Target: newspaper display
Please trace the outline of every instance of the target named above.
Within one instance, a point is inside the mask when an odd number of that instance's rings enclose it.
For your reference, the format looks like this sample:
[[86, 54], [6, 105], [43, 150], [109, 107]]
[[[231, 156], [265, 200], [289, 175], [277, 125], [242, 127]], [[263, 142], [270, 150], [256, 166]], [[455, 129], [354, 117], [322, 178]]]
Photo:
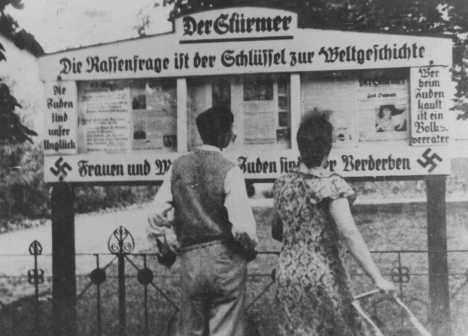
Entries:
[[396, 78], [381, 76], [377, 78], [364, 79], [364, 78], [359, 79], [359, 88], [358, 92], [359, 102], [359, 137], [360, 141], [378, 140], [391, 140], [408, 139], [409, 93], [409, 82], [406, 74], [406, 77]]
[[202, 143], [197, 131], [195, 121], [198, 114], [212, 106], [225, 106], [232, 110], [234, 117], [234, 131], [238, 137], [232, 147], [236, 149], [247, 148], [272, 148], [285, 149], [290, 148], [290, 127], [289, 78], [285, 76], [249, 76], [221, 76], [214, 81], [207, 78], [199, 78], [188, 82], [188, 145], [189, 149], [196, 147]]
[[188, 81], [188, 117], [187, 115], [188, 123], [188, 150], [192, 149], [202, 144], [202, 142], [197, 130], [196, 125], [196, 118], [200, 113], [212, 106], [212, 91], [210, 83], [207, 78], [197, 79]]
[[334, 127], [334, 141], [336, 145], [347, 144], [351, 144], [356, 141], [354, 122], [355, 118], [353, 117], [354, 111], [358, 110], [357, 102], [353, 93], [357, 91], [357, 81], [348, 79], [314, 79], [310, 77], [306, 77], [302, 84], [302, 95], [303, 107], [304, 114], [312, 111], [317, 111], [326, 114]]
[[[449, 115], [449, 92], [441, 88], [448, 86], [448, 71], [452, 57], [450, 40], [443, 37], [366, 33], [305, 28], [298, 25], [297, 14], [283, 9], [247, 8], [204, 11], [190, 15], [191, 25], [183, 24], [184, 17], [174, 20], [174, 30], [170, 33], [63, 51], [39, 58], [40, 79], [47, 83], [54, 83], [59, 75], [63, 82], [71, 82], [78, 86], [76, 154], [61, 150], [45, 156], [46, 182], [57, 181], [56, 167], [66, 163], [70, 168], [65, 179], [70, 182], [161, 180], [166, 170], [161, 162], [169, 164], [176, 157], [201, 144], [195, 121], [198, 114], [213, 106], [228, 106], [234, 114], [233, 130], [237, 140], [227, 151], [241, 165], [256, 168], [244, 171], [250, 179], [275, 179], [281, 172], [278, 153], [282, 151], [289, 162], [297, 163], [298, 153], [294, 138], [304, 113], [316, 110], [326, 114], [334, 127], [333, 159], [337, 173], [351, 177], [365, 177], [447, 175], [450, 170], [450, 157], [446, 142], [453, 129]], [[243, 31], [233, 32], [210, 29], [202, 33], [194, 28], [206, 29], [200, 23], [222, 21], [225, 16], [239, 19], [253, 16], [267, 20], [282, 18], [286, 21], [279, 31]], [[149, 164], [157, 173], [141, 176], [121, 174], [110, 177], [88, 172], [79, 164], [96, 162], [96, 167], [117, 165], [130, 160], [127, 164]], [[86, 82], [90, 90], [79, 90]], [[430, 69], [422, 74], [419, 69]]]
[[143, 89], [134, 90], [132, 104], [133, 139], [132, 146], [132, 150], [151, 150], [176, 151], [177, 139], [176, 104], [175, 87], [165, 91], [161, 85], [150, 85], [147, 83]]
[[276, 124], [275, 111], [273, 102], [265, 101], [258, 101], [254, 102], [243, 102], [244, 118], [244, 145], [272, 145], [276, 143]]
[[131, 118], [130, 111], [130, 91], [128, 88], [113, 91], [79, 92], [79, 117], [78, 121], [79, 143], [79, 148], [80, 152], [87, 152], [100, 151], [113, 153], [118, 152], [128, 152], [130, 148]]
[[118, 81], [103, 81], [97, 84], [83, 83], [79, 89], [79, 104], [78, 133], [79, 153], [85, 153], [90, 152], [127, 153], [133, 150], [152, 150], [175, 151], [177, 143], [176, 104], [175, 84], [167, 90], [158, 84], [141, 81], [116, 80]]
[[273, 80], [270, 76], [245, 76], [243, 82], [243, 104], [242, 102], [244, 122], [243, 124], [244, 130], [244, 145], [271, 145], [276, 143], [276, 135], [275, 131], [276, 119], [276, 112], [275, 99]]

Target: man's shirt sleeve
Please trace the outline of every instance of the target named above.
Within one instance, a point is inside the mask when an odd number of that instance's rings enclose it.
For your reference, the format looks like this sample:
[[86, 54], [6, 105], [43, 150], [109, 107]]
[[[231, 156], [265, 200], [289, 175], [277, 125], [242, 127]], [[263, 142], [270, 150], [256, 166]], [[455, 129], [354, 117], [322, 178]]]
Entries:
[[173, 200], [173, 196], [171, 191], [171, 187], [172, 167], [166, 174], [164, 178], [163, 182], [156, 195], [150, 207], [149, 213], [148, 215], [150, 216], [154, 214], [158, 214], [160, 215], [171, 206]]
[[242, 173], [239, 167], [236, 166], [229, 170], [226, 176], [224, 188], [226, 195], [224, 205], [227, 209], [229, 221], [231, 222], [233, 235], [245, 233], [257, 244], [258, 240], [256, 230], [256, 225], [252, 210], [247, 195], [245, 183]]

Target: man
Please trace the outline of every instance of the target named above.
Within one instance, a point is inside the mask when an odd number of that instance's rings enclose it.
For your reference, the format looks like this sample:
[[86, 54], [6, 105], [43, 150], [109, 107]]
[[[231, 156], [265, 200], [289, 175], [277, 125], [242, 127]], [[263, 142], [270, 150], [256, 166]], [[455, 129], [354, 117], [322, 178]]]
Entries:
[[[203, 145], [199, 148], [175, 160], [166, 180], [155, 198], [153, 209], [158, 213], [162, 213], [172, 203], [174, 207], [174, 227], [180, 247], [182, 297], [181, 311], [178, 327], [179, 335], [243, 336], [245, 332], [244, 310], [247, 269], [247, 260], [253, 257], [254, 248], [257, 242], [256, 227], [252, 211], [249, 205], [244, 181], [241, 171], [235, 164], [223, 157], [221, 152], [233, 139], [233, 114], [225, 108], [215, 107], [202, 112], [195, 120]], [[155, 214], [152, 219], [162, 220], [161, 215]]]

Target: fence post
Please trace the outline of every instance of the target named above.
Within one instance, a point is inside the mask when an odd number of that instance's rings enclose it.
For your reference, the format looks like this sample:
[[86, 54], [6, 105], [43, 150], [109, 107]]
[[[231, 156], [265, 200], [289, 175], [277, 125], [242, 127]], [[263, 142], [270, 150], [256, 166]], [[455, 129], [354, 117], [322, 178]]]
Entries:
[[126, 336], [126, 299], [125, 276], [125, 259], [128, 254], [132, 253], [135, 247], [134, 238], [128, 230], [122, 226], [120, 226], [110, 235], [108, 242], [108, 250], [113, 254], [117, 256], [118, 262], [118, 278], [119, 310], [119, 336]]
[[76, 283], [75, 272], [74, 207], [74, 195], [72, 186], [63, 182], [53, 184], [51, 198], [52, 236], [52, 262], [53, 282], [52, 286], [53, 306], [53, 331], [55, 336], [72, 336], [76, 335]]
[[450, 296], [449, 289], [447, 249], [446, 197], [446, 180], [444, 176], [431, 176], [426, 178], [427, 194], [427, 227], [429, 270], [429, 290], [430, 302], [429, 319], [431, 322], [433, 336], [451, 336], [451, 324], [449, 300]]
[[32, 285], [34, 285], [35, 295], [34, 320], [34, 324], [32, 334], [35, 335], [40, 335], [40, 312], [39, 289], [39, 285], [44, 283], [44, 271], [38, 267], [38, 257], [43, 253], [43, 248], [41, 244], [35, 239], [30, 245], [28, 250], [30, 255], [34, 256], [34, 268], [28, 271], [28, 282]]
[[119, 306], [119, 336], [125, 336], [126, 332], [126, 299], [125, 276], [125, 257], [122, 249], [118, 254], [118, 284], [119, 300], [118, 298]]

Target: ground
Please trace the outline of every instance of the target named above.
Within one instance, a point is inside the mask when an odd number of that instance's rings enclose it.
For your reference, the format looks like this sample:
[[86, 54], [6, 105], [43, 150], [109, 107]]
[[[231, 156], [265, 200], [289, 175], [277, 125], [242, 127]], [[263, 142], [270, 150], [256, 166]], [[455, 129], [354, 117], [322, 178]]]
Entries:
[[[397, 250], [411, 250], [400, 255], [401, 264], [410, 268], [410, 282], [402, 285], [405, 298], [424, 323], [427, 323], [427, 255], [424, 251], [426, 247], [426, 225], [425, 204], [420, 203], [385, 205], [358, 205], [354, 210], [356, 220], [371, 249], [376, 251]], [[151, 251], [151, 244], [146, 240], [145, 232], [147, 205], [114, 212], [76, 215], [76, 237], [77, 261], [78, 285], [80, 292], [89, 284], [88, 273], [96, 267], [95, 253], [107, 253], [107, 239], [114, 229], [122, 224], [133, 233], [136, 247], [135, 252]], [[42, 243], [45, 253], [39, 260], [39, 266], [44, 269], [46, 277], [51, 275], [51, 259], [50, 224], [41, 227], [0, 235], [0, 279], [3, 303], [12, 302], [33, 292], [33, 287], [28, 284], [24, 275], [33, 265], [33, 259], [27, 253], [29, 243], [36, 239]], [[451, 273], [452, 309], [456, 336], [466, 335], [468, 329], [463, 317], [467, 315], [468, 287], [464, 285], [468, 268], [468, 252], [449, 253], [449, 264]], [[138, 283], [136, 269], [127, 262], [127, 299], [128, 327], [135, 335], [144, 334], [144, 286]], [[100, 306], [103, 334], [112, 334], [118, 325], [116, 263], [107, 268], [107, 281], [100, 287], [101, 301]], [[468, 249], [468, 209], [465, 203], [450, 203], [447, 210], [448, 224], [448, 245], [451, 250]], [[250, 309], [250, 319], [259, 330], [261, 335], [273, 334], [274, 310], [273, 298], [274, 288], [270, 288]], [[93, 285], [80, 297], [78, 308], [81, 335], [91, 335], [97, 331], [97, 287]], [[148, 286], [148, 329], [160, 331], [169, 319], [174, 310], [153, 286]], [[249, 302], [269, 283], [271, 272], [275, 265], [275, 255], [260, 255], [257, 261], [250, 265]], [[172, 272], [158, 265], [154, 257], [148, 257], [148, 266], [155, 274], [155, 284], [159, 286], [177, 303], [177, 264]], [[259, 251], [277, 251], [280, 245], [270, 238], [271, 207], [255, 207], [255, 213], [259, 229], [260, 244]], [[19, 320], [31, 307], [31, 303], [20, 302], [4, 308], [0, 324], [5, 326], [10, 315]], [[389, 276], [393, 267], [398, 266], [398, 253], [375, 253], [374, 257], [384, 272]], [[399, 324], [398, 311], [388, 302], [367, 307], [388, 324], [384, 317], [392, 316]], [[359, 269], [351, 265], [356, 293], [371, 289], [371, 285]], [[50, 302], [42, 300], [41, 309], [45, 321], [49, 315]], [[44, 294], [50, 293], [50, 277], [40, 289]], [[139, 267], [143, 267], [143, 256], [133, 256], [132, 260]], [[100, 255], [101, 268], [111, 259], [111, 255]], [[258, 205], [268, 206], [268, 202], [258, 202]], [[20, 324], [27, 329], [27, 324]]]

